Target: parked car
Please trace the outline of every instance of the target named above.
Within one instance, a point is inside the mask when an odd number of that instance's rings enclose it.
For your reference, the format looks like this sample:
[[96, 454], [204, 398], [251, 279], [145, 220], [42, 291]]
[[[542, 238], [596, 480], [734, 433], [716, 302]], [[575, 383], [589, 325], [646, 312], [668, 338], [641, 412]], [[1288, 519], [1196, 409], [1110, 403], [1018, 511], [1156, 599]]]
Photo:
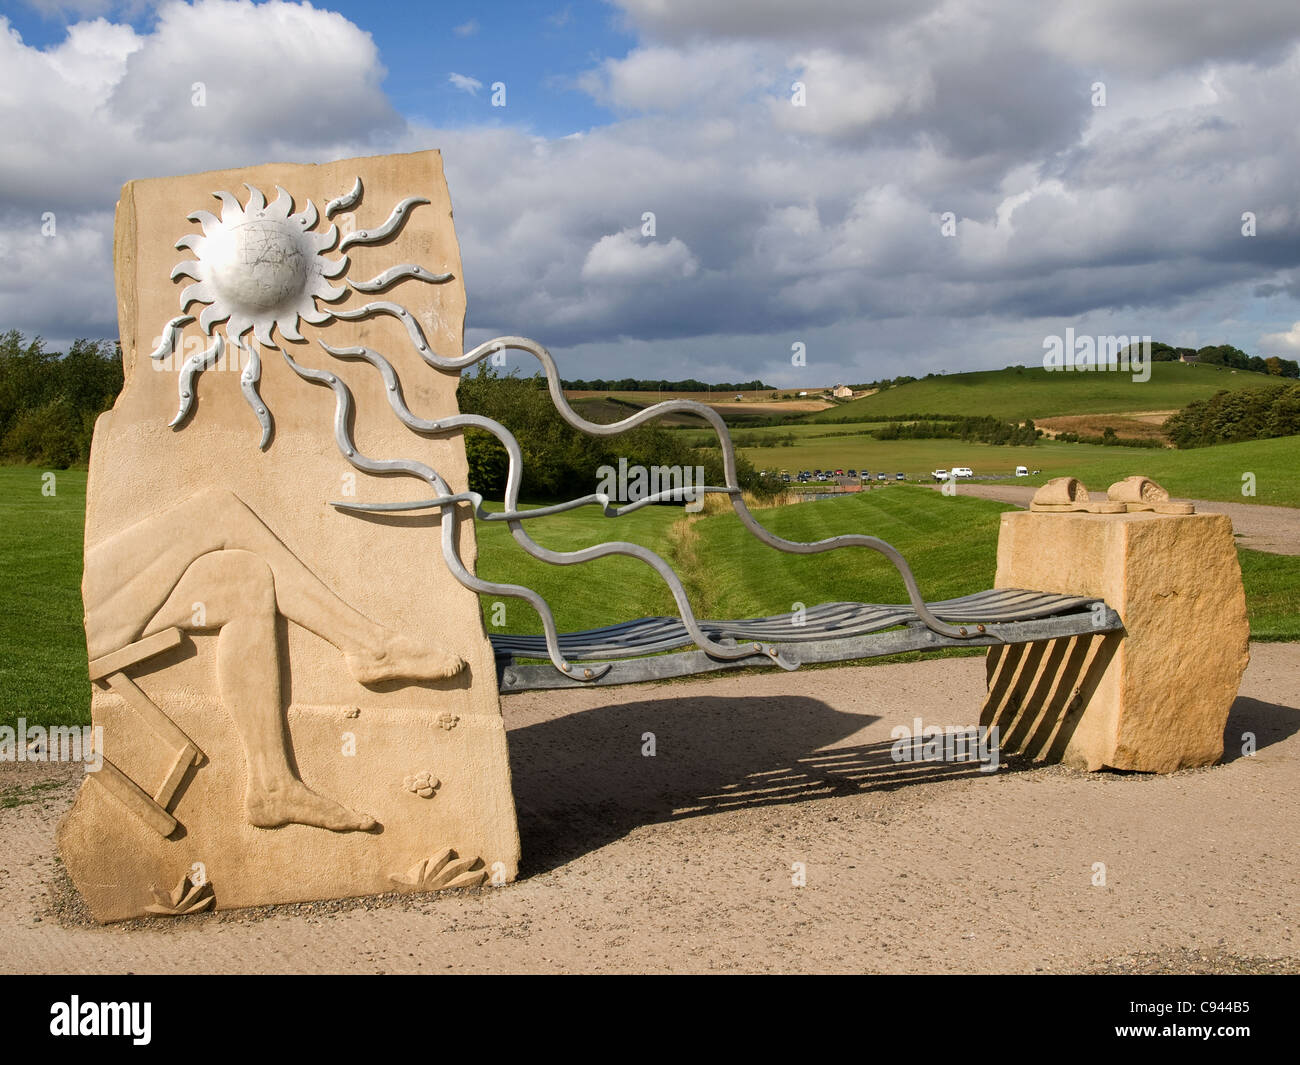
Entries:
[[888, 481], [888, 475], [883, 472], [877, 473], [877, 481]]
[[849, 469], [847, 472], [847, 476], [851, 478], [858, 478], [858, 472], [854, 469]]
[[934, 481], [939, 482], [947, 481], [949, 477], [949, 472], [945, 469], [935, 469], [931, 475]]
[[1029, 476], [1029, 469], [1025, 466], [1017, 466], [1015, 472], [1015, 477], [1025, 477]]
[[906, 480], [905, 474], [901, 472], [895, 473], [895, 481], [902, 481]]
[[844, 469], [838, 469], [834, 471], [834, 476], [839, 477], [845, 476]]
[[974, 475], [972, 469], [968, 467], [954, 467], [952, 470], [952, 476], [959, 478], [973, 478]]

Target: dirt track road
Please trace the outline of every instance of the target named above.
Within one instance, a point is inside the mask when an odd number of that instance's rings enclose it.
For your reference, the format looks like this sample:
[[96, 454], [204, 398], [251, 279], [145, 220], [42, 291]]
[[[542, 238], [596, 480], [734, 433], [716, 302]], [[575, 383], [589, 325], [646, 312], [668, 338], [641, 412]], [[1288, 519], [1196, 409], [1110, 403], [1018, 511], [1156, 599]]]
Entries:
[[[648, 971], [843, 972], [1300, 971], [1300, 856], [1300, 645], [1259, 645], [1228, 724], [1226, 764], [1162, 777], [1078, 772], [1055, 766], [980, 773], [973, 765], [893, 762], [890, 729], [920, 716], [926, 723], [971, 725], [985, 689], [982, 658], [940, 659], [911, 664], [702, 679], [666, 685], [517, 695], [504, 699], [524, 854], [523, 877], [514, 885], [465, 893], [304, 904], [102, 928], [84, 922], [56, 859], [53, 830], [74, 796], [71, 768], [0, 763], [0, 972], [584, 972]], [[641, 757], [642, 734], [656, 733], [657, 756]], [[1241, 755], [1244, 732], [1257, 736], [1257, 754]], [[794, 886], [801, 862], [807, 885]], [[1102, 862], [1106, 884], [1093, 884]]]
[[[1225, 513], [1231, 517], [1239, 546], [1272, 553], [1293, 555], [1300, 554], [1300, 509], [1276, 506], [1193, 500], [1199, 513]], [[1029, 486], [958, 483], [957, 494], [989, 499], [1027, 508], [1035, 490]]]

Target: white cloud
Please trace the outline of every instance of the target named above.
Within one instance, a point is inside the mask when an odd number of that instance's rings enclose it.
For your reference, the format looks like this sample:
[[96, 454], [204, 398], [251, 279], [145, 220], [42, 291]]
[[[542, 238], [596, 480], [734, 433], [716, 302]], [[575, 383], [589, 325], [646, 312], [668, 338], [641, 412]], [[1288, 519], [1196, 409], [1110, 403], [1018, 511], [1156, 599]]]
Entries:
[[[523, 127], [514, 107], [478, 127], [439, 129], [409, 124], [391, 109], [374, 40], [340, 16], [302, 4], [203, 0], [165, 4], [148, 33], [102, 19], [75, 24], [62, 44], [38, 51], [0, 25], [0, 326], [57, 336], [112, 335], [111, 205], [123, 180], [281, 159], [304, 161], [442, 147], [464, 259], [472, 341], [486, 330], [535, 335], [560, 355], [567, 376], [584, 376], [588, 358], [670, 377], [767, 378], [785, 385], [1024, 361], [1064, 327], [1224, 339], [1253, 351], [1256, 338], [1290, 352], [1299, 342], [1300, 213], [1294, 191], [1300, 160], [1289, 102], [1300, 95], [1300, 50], [1285, 21], [1243, 0], [1239, 25], [1215, 37], [1212, 17], [1160, 22], [1101, 0], [1096, 31], [1029, 0], [902, 2], [623, 0], [640, 40], [626, 55], [599, 60], [579, 84], [621, 117], [575, 136], [546, 139]], [[1106, 71], [1108, 107], [1092, 108], [1089, 91], [1119, 30], [1129, 33], [1117, 57], [1164, 32], [1153, 62]], [[790, 342], [809, 343], [807, 378], [789, 367]], [[788, 86], [797, 75], [808, 84], [808, 108], [791, 109]], [[57, 212], [58, 240], [38, 237], [43, 211]], [[1259, 236], [1240, 236], [1240, 214], [1256, 213]], [[942, 236], [938, 219], [949, 210], [959, 219], [955, 237]], [[483, 84], [460, 73], [448, 83], [473, 95]], [[639, 236], [643, 212], [656, 213], [657, 236]], [[193, 82], [205, 82], [207, 107], [191, 106]]]
[[628, 229], [603, 237], [592, 246], [585, 257], [581, 273], [582, 278], [589, 281], [642, 282], [691, 278], [698, 270], [699, 264], [686, 245], [678, 238], [674, 237], [663, 243], [639, 237], [639, 230]]
[[453, 28], [453, 33], [460, 37], [467, 37], [475, 35], [479, 32], [480, 26], [476, 19], [471, 19], [462, 24], [458, 25]]
[[455, 72], [451, 72], [448, 78], [449, 83], [458, 89], [471, 95], [477, 94], [478, 91], [482, 89], [483, 83], [477, 79]]
[[[759, 56], [753, 48], [739, 43], [727, 43], [678, 48], [660, 47], [635, 49], [622, 59], [607, 59], [596, 70], [588, 72], [579, 79], [579, 85], [596, 99], [616, 109], [649, 112], [669, 112], [687, 109], [714, 112], [754, 94], [763, 81], [773, 81], [780, 70], [780, 64], [771, 56]], [[772, 68], [765, 74], [761, 71], [764, 63]]]
[[790, 131], [837, 137], [861, 132], [885, 119], [917, 113], [934, 101], [935, 87], [929, 70], [922, 66], [901, 62], [886, 66], [823, 48], [800, 54], [793, 58], [794, 78], [803, 85], [802, 103], [795, 107], [793, 90], [770, 101], [772, 115], [779, 127]]
[[1264, 350], [1264, 354], [1275, 354], [1280, 351], [1288, 353], [1300, 352], [1300, 321], [1293, 323], [1290, 329], [1284, 332], [1263, 334], [1260, 338], [1259, 343]]
[[[378, 87], [384, 75], [372, 38], [337, 14], [276, 0], [259, 6], [245, 0], [200, 0], [192, 5], [173, 2], [160, 7], [154, 29], [147, 34], [101, 19], [73, 24], [60, 44], [43, 50], [28, 46], [0, 16], [0, 124], [5, 140], [0, 170], [0, 320], [53, 337], [111, 333], [115, 310], [112, 286], [112, 206], [123, 183], [130, 179], [227, 167], [268, 158], [308, 161], [366, 153], [376, 136], [397, 140], [407, 128]], [[57, 237], [39, 238], [40, 218], [51, 210], [57, 218]], [[203, 82], [204, 106], [194, 106], [196, 82]], [[321, 55], [329, 55], [330, 77], [321, 77]]]

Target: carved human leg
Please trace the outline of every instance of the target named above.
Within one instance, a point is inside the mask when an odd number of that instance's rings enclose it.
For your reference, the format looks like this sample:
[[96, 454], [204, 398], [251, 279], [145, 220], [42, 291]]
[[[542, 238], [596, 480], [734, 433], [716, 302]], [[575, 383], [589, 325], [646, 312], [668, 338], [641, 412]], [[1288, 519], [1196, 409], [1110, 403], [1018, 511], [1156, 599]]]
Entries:
[[[232, 716], [244, 747], [248, 770], [246, 802], [250, 824], [268, 829], [288, 823], [306, 824], [338, 831], [369, 830], [375, 826], [375, 820], [314, 793], [295, 776], [289, 764], [281, 699], [276, 610], [276, 583], [271, 568], [260, 556], [240, 549], [210, 552], [193, 561], [150, 627], [217, 631], [217, 675], [222, 702]], [[201, 616], [192, 609], [196, 600], [205, 604]]]
[[88, 551], [83, 592], [87, 607], [86, 629], [92, 659], [177, 622], [159, 619], [158, 612], [193, 562], [209, 552], [232, 549], [249, 551], [263, 560], [274, 576], [275, 610], [332, 644], [345, 654], [350, 672], [363, 685], [386, 681], [436, 679], [453, 676], [464, 666], [460, 658], [439, 649], [423, 646], [366, 618], [329, 590], [239, 498], [226, 490], [206, 490], [127, 529]]

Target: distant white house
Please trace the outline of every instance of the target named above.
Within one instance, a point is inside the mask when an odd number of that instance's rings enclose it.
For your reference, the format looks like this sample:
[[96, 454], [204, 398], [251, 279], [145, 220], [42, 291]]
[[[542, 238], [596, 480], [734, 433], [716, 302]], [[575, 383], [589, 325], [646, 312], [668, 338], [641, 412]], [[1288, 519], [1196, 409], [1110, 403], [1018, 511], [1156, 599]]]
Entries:
[[837, 384], [832, 388], [831, 393], [834, 398], [852, 398], [853, 394], [853, 390], [847, 385]]
[[798, 392], [798, 396], [801, 397], [806, 397], [809, 393], [805, 390]]

